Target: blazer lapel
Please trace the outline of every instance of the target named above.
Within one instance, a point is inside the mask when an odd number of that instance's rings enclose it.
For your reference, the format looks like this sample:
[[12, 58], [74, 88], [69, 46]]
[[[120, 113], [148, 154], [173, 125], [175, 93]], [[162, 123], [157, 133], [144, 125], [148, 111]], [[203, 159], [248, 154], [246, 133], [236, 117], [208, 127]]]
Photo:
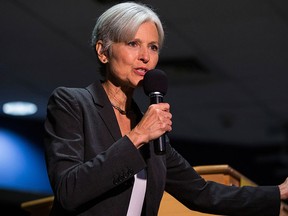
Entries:
[[101, 81], [99, 82], [95, 82], [87, 87], [86, 89], [88, 90], [92, 97], [95, 105], [97, 108], [99, 114], [104, 123], [104, 125], [110, 133], [112, 137], [113, 137], [115, 141], [122, 137], [121, 133], [117, 120], [110, 102], [102, 86]]

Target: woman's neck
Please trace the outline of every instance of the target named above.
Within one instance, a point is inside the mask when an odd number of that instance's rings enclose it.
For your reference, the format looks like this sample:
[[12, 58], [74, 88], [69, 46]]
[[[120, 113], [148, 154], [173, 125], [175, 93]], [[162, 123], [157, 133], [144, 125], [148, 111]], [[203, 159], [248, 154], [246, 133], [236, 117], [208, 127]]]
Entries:
[[131, 104], [133, 92], [131, 89], [132, 88], [126, 89], [125, 88], [118, 86], [116, 86], [112, 83], [108, 81], [105, 81], [102, 85], [113, 107], [118, 110], [121, 114], [127, 114], [125, 113], [131, 110]]

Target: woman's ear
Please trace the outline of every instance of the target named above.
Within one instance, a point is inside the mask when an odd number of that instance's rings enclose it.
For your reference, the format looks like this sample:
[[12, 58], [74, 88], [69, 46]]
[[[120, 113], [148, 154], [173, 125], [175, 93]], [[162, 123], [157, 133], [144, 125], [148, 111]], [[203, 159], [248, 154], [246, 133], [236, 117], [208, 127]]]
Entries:
[[103, 42], [104, 41], [100, 40], [98, 41], [97, 41], [95, 46], [96, 52], [100, 61], [104, 64], [108, 62], [108, 58], [105, 51], [104, 53], [103, 50]]

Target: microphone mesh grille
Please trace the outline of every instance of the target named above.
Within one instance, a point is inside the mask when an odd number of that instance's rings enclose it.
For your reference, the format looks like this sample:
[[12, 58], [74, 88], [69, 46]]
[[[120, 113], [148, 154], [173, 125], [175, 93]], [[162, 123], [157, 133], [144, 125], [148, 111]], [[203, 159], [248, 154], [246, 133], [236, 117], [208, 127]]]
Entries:
[[159, 92], [163, 94], [164, 95], [166, 95], [168, 87], [168, 82], [166, 73], [164, 71], [157, 69], [152, 69], [145, 73], [143, 81], [143, 86], [145, 94], [149, 96], [150, 93], [155, 92]]

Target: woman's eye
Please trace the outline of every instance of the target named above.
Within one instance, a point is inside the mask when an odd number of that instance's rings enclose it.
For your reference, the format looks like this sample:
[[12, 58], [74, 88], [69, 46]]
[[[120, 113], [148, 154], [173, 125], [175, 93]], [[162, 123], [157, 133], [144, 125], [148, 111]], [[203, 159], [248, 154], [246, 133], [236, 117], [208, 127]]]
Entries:
[[129, 41], [131, 42], [128, 42], [128, 45], [132, 47], [133, 47], [137, 46], [137, 42], [133, 41]]
[[158, 51], [159, 49], [157, 45], [151, 45], [151, 49], [154, 51]]

